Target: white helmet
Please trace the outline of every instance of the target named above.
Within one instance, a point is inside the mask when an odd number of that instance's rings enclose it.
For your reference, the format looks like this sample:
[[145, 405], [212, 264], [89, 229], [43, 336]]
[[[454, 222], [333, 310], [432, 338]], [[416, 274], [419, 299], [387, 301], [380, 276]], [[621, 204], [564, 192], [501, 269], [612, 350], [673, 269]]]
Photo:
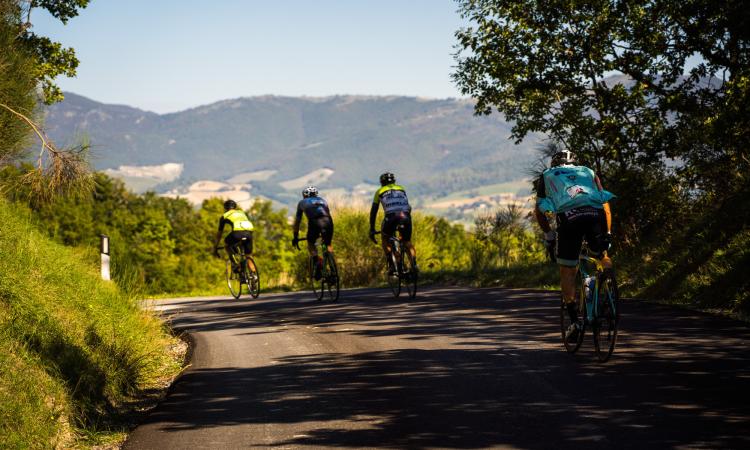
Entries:
[[309, 186], [302, 191], [303, 198], [315, 197], [319, 195], [318, 189], [314, 186]]

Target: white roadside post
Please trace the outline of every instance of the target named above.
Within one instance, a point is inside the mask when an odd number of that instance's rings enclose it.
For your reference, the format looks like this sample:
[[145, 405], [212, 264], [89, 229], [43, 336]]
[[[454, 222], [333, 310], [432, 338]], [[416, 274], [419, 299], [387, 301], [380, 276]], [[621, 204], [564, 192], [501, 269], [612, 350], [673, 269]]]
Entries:
[[110, 281], [110, 266], [109, 243], [109, 236], [101, 234], [100, 239], [101, 266], [101, 276], [103, 280]]

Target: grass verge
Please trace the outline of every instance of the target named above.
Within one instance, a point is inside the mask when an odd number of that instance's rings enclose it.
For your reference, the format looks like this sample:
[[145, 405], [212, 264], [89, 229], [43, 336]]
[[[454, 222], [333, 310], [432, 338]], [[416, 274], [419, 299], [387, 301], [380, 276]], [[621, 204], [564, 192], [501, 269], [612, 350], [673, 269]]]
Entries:
[[163, 384], [179, 372], [182, 362], [172, 350], [180, 344], [156, 317], [140, 309], [135, 298], [120, 291], [115, 284], [101, 281], [96, 267], [80, 251], [57, 244], [35, 229], [30, 213], [0, 201], [0, 326], [0, 448], [38, 448], [85, 447], [122, 438], [129, 427], [128, 412], [136, 398]]

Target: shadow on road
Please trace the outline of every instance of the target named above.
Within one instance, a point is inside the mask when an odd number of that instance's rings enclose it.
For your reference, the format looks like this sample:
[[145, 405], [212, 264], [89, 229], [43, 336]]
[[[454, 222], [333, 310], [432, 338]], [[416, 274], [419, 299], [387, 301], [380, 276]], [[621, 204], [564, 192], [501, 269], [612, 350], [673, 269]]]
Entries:
[[[164, 432], [239, 424], [322, 422], [314, 431], [273, 445], [284, 446], [377, 447], [421, 448], [430, 447], [477, 448], [505, 445], [526, 448], [558, 448], [615, 446], [743, 448], [750, 446], [750, 333], [745, 325], [730, 320], [639, 302], [624, 304], [621, 342], [610, 363], [596, 364], [589, 336], [578, 355], [566, 355], [559, 342], [557, 296], [534, 291], [437, 289], [412, 301], [394, 301], [379, 291], [348, 292], [339, 305], [311, 302], [301, 293], [258, 302], [215, 302], [174, 318], [175, 327], [197, 332], [236, 329], [238, 333], [266, 333], [274, 327], [316, 326], [320, 333], [334, 333], [346, 326], [352, 336], [407, 339], [414, 347], [352, 354], [328, 353], [285, 357], [266, 367], [198, 369], [185, 373], [166, 402], [150, 416], [148, 422], [170, 421]], [[418, 344], [436, 339], [450, 339], [450, 345], [429, 349]], [[361, 421], [367, 424], [352, 430], [335, 425], [340, 421]]]

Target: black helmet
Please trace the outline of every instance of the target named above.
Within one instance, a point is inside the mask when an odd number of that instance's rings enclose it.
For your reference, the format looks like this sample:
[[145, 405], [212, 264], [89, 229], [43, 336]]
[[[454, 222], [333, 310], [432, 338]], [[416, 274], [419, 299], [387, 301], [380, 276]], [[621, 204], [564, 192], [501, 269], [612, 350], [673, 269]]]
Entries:
[[237, 208], [237, 204], [234, 200], [228, 199], [230, 200], [226, 200], [223, 205], [225, 210], [226, 211]]
[[551, 159], [551, 166], [553, 167], [565, 164], [573, 164], [575, 161], [575, 156], [571, 151], [567, 150], [563, 150], [554, 154]]
[[395, 183], [395, 176], [393, 173], [387, 172], [380, 175], [380, 180], [381, 186], [385, 186], [386, 185]]
[[317, 188], [314, 186], [309, 186], [302, 191], [303, 198], [316, 197], [317, 197], [319, 193]]

